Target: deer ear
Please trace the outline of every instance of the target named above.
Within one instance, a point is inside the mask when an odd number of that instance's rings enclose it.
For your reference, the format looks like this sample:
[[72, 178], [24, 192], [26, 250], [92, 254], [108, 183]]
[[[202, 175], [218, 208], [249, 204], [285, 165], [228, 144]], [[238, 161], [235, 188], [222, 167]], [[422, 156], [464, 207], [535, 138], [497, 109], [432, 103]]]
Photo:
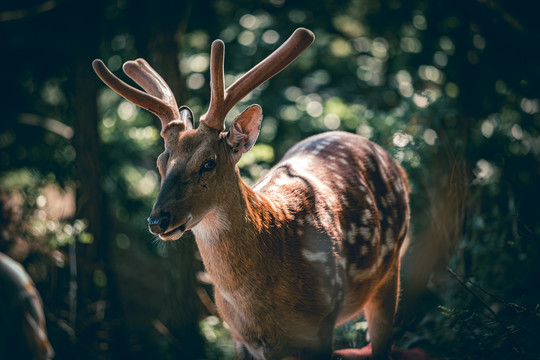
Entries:
[[226, 139], [227, 143], [233, 150], [233, 152], [241, 154], [249, 151], [256, 141], [258, 137], [261, 125], [262, 117], [262, 108], [258, 105], [252, 105], [247, 108], [236, 118], [231, 126]]
[[186, 127], [186, 131], [194, 128], [194, 119], [193, 114], [190, 108], [186, 106], [181, 106], [179, 109], [180, 118], [183, 123], [184, 123]]

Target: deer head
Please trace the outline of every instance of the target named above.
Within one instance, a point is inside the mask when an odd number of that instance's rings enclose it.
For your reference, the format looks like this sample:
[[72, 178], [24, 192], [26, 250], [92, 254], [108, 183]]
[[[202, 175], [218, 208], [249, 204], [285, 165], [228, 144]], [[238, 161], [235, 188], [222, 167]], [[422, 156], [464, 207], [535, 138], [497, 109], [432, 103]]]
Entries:
[[150, 232], [158, 236], [163, 240], [178, 240], [185, 231], [195, 226], [217, 205], [224, 201], [228, 190], [232, 186], [238, 186], [239, 173], [236, 165], [242, 154], [250, 150], [258, 136], [262, 118], [262, 108], [258, 105], [252, 105], [246, 108], [233, 122], [228, 132], [223, 132], [226, 115], [240, 100], [260, 85], [285, 68], [314, 41], [313, 32], [299, 27], [285, 43], [265, 59], [225, 89], [224, 82], [224, 44], [220, 39], [212, 43], [210, 68], [211, 80], [211, 97], [208, 112], [200, 117], [199, 127], [195, 128], [193, 112], [186, 106], [178, 108], [172, 92], [166, 83], [154, 69], [143, 59], [126, 62], [123, 67], [124, 72], [145, 90], [145, 92], [132, 87], [119, 79], [108, 70], [101, 60], [94, 60], [93, 67], [100, 78], [111, 88], [123, 97], [137, 105], [150, 111], [159, 117], [162, 125], [161, 134], [164, 140], [165, 150], [156, 160], [161, 179], [161, 188], [148, 220]]

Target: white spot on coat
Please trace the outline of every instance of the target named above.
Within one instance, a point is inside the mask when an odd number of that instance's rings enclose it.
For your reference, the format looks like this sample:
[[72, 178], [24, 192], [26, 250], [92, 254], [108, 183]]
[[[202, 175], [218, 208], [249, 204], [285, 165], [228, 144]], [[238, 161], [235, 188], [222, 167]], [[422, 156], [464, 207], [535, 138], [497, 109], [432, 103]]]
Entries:
[[396, 200], [395, 196], [393, 192], [390, 192], [387, 196], [387, 202], [389, 205], [393, 205], [394, 204]]
[[313, 262], [317, 261], [326, 262], [328, 258], [328, 254], [327, 253], [323, 251], [317, 252], [311, 251], [308, 249], [303, 249], [302, 252], [303, 255], [308, 261]]
[[362, 238], [362, 239], [367, 240], [371, 239], [373, 234], [372, 233], [370, 228], [366, 227], [360, 227], [359, 229], [359, 233]]
[[356, 238], [358, 234], [358, 228], [356, 224], [355, 223], [351, 223], [351, 227], [348, 233], [347, 232], [346, 240], [352, 245], [354, 245], [356, 242]]
[[391, 248], [392, 247], [385, 245], [387, 244], [383, 244], [381, 247], [381, 251], [380, 258], [383, 258], [390, 252]]
[[371, 196], [367, 195], [369, 196], [366, 196], [365, 200], [368, 205], [372, 205], [373, 203], [373, 198], [372, 200]]
[[370, 210], [371, 209], [365, 209], [363, 212], [361, 219], [362, 224], [366, 225], [369, 224], [371, 217], [372, 219], [372, 214]]
[[380, 232], [379, 234], [380, 229], [377, 226], [374, 230], [374, 232], [373, 236], [371, 240], [371, 244], [374, 245], [375, 245], [379, 237]]
[[386, 245], [389, 247], [393, 247], [394, 245], [394, 236], [391, 228], [388, 228], [386, 232], [385, 241]]
[[361, 256], [365, 256], [366, 255], [368, 251], [368, 247], [366, 245], [362, 245], [360, 248], [360, 254]]

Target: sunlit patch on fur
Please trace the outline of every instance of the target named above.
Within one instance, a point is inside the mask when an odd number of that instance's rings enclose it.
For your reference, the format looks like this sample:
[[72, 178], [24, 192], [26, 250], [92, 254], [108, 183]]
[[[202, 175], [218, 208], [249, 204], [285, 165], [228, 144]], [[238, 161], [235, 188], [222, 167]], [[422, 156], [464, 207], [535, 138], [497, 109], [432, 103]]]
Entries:
[[253, 190], [258, 191], [259, 191], [265, 187], [269, 182], [272, 178], [271, 176], [268, 176], [261, 181], [257, 183], [253, 186]]

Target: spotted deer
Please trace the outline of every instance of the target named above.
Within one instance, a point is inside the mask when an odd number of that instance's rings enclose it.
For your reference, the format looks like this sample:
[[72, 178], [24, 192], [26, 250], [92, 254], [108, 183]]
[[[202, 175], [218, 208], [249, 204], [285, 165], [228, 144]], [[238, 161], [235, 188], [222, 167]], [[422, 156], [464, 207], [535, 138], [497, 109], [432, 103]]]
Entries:
[[250, 105], [234, 120], [228, 132], [224, 132], [225, 117], [232, 107], [253, 90], [286, 67], [315, 40], [311, 31], [299, 27], [283, 45], [225, 89], [224, 82], [224, 43], [220, 40], [213, 41], [210, 60], [211, 96], [209, 108], [196, 129], [192, 112], [186, 105], [178, 108], [173, 94], [163, 79], [142, 59], [126, 62], [123, 67], [125, 73], [147, 92], [133, 88], [115, 77], [99, 59], [93, 62], [94, 70], [108, 86], [130, 101], [156, 114], [161, 119], [165, 151], [156, 159], [162, 185], [148, 220], [150, 232], [165, 241], [178, 240], [188, 229], [193, 232], [205, 266], [215, 285], [215, 300], [220, 314], [230, 327], [237, 359], [331, 359], [334, 328], [364, 311], [368, 324], [374, 359], [389, 359], [392, 329], [398, 294], [401, 246], [407, 234], [409, 218], [407, 180], [404, 171], [381, 147], [357, 135], [344, 132], [329, 132], [308, 138], [291, 148], [280, 161], [250, 188], [242, 181], [237, 164], [243, 153], [248, 152], [257, 139], [263, 115], [259, 105]]

